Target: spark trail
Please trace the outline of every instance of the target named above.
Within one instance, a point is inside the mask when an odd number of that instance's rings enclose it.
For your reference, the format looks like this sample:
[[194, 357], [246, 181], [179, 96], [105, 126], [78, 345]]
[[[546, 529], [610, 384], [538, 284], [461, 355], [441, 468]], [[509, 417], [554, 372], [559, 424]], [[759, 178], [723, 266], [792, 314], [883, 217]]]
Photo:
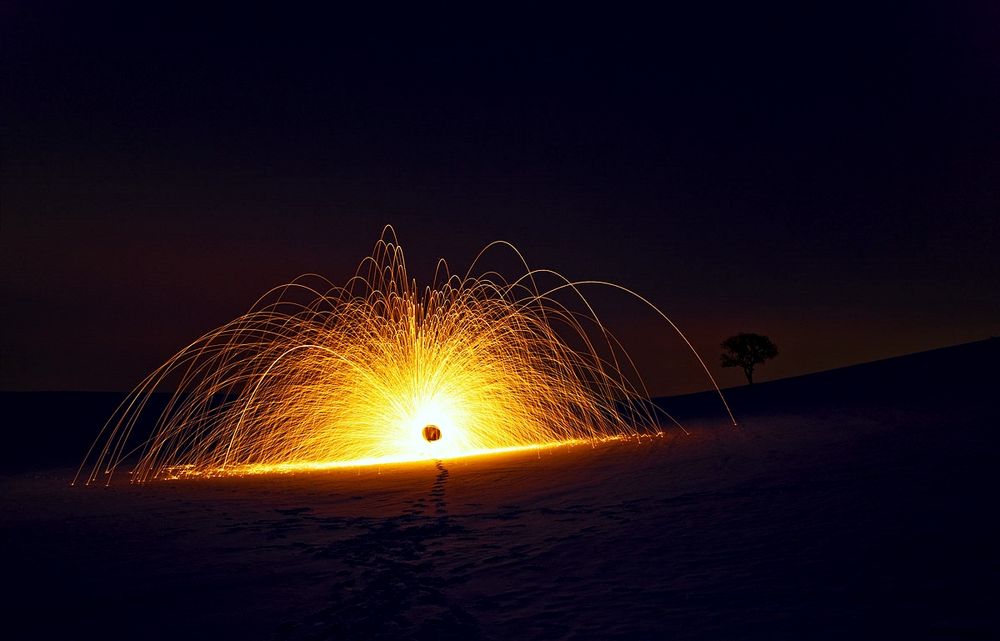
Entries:
[[[627, 352], [601, 322], [579, 289], [598, 281], [572, 282], [549, 270], [532, 270], [513, 246], [501, 241], [487, 245], [463, 276], [452, 274], [442, 259], [431, 285], [421, 290], [408, 276], [403, 252], [391, 227], [387, 227], [372, 252], [343, 287], [311, 274], [265, 293], [245, 314], [195, 340], [146, 377], [117, 408], [83, 462], [74, 482], [108, 481], [121, 466], [131, 464], [133, 482], [188, 476], [277, 472], [455, 457], [574, 442], [634, 437], [659, 431], [660, 419]], [[508, 247], [525, 268], [515, 280], [507, 280], [495, 271], [472, 275], [485, 251]], [[151, 429], [140, 427], [140, 418], [149, 415], [152, 395], [165, 389], [173, 392]], [[625, 290], [651, 306], [684, 339], [714, 385], [711, 375], [686, 338], [661, 311], [635, 293]]]

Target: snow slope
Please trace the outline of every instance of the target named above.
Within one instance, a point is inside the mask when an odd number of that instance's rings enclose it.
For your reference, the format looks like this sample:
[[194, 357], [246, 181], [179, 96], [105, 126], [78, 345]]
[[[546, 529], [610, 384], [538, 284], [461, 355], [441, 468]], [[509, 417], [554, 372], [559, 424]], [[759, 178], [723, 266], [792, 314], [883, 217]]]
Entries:
[[219, 637], [257, 639], [654, 639], [999, 638], [1000, 531], [995, 509], [998, 415], [989, 394], [997, 379], [980, 364], [996, 361], [997, 340], [737, 390], [729, 396], [742, 424], [733, 429], [705, 396], [668, 399], [691, 433], [671, 430], [660, 439], [383, 468], [296, 475], [71, 488], [69, 468], [15, 470], [0, 478], [0, 522], [8, 587], [14, 595], [5, 619], [13, 636], [163, 639]]

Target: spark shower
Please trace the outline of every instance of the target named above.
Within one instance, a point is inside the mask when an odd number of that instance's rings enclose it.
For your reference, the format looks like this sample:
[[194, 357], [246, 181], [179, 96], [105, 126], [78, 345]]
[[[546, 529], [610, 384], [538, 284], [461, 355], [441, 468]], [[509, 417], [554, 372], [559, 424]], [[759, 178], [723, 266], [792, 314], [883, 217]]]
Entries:
[[[575, 442], [634, 437], [659, 432], [661, 419], [624, 347], [601, 322], [581, 290], [591, 286], [614, 287], [647, 303], [683, 339], [717, 391], [718, 387], [699, 355], [672, 321], [649, 301], [623, 287], [602, 281], [571, 281], [548, 269], [532, 269], [513, 245], [498, 240], [482, 250], [463, 276], [451, 273], [445, 260], [439, 260], [432, 283], [424, 289], [408, 276], [403, 253], [392, 227], [386, 227], [371, 253], [342, 287], [312, 273], [266, 292], [247, 313], [193, 341], [147, 376], [126, 398], [109, 419], [81, 465], [74, 482], [109, 481], [116, 470], [129, 465], [133, 482], [164, 478], [274, 472], [447, 458]], [[486, 252], [511, 250], [524, 268], [512, 281], [494, 271], [475, 272]]]

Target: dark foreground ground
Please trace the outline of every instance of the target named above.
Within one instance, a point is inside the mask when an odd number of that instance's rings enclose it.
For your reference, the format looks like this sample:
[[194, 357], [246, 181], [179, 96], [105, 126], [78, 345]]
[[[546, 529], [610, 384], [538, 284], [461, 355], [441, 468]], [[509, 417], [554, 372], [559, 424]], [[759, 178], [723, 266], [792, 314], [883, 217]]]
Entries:
[[96, 430], [92, 416], [110, 397], [59, 395], [6, 395], [3, 400], [21, 432], [8, 440], [0, 517], [4, 563], [3, 637], [137, 639], [218, 638], [271, 639], [882, 639], [887, 638], [1000, 639], [1000, 526], [997, 515], [999, 414], [994, 405], [999, 342], [995, 340], [734, 391], [729, 397], [743, 424], [727, 427], [717, 406], [702, 395], [663, 401], [688, 426], [690, 436], [674, 430], [651, 442], [568, 448], [529, 454], [321, 474], [70, 488], [71, 468], [51, 468]]

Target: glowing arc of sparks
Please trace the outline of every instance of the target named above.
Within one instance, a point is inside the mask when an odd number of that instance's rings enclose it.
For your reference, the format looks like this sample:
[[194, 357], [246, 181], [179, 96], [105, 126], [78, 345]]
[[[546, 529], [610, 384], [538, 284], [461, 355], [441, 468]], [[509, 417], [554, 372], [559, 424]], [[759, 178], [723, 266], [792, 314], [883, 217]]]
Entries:
[[[623, 286], [600, 280], [570, 281], [553, 270], [531, 269], [521, 253], [507, 241], [493, 241], [476, 256], [464, 276], [452, 275], [443, 259], [437, 262], [433, 283], [422, 291], [407, 275], [403, 253], [393, 229], [387, 225], [372, 252], [343, 287], [312, 273], [264, 293], [243, 315], [193, 341], [141, 381], [108, 420], [77, 472], [89, 484], [136, 457], [132, 480], [306, 469], [465, 456], [566, 443], [658, 433], [661, 410], [653, 405], [629, 354], [599, 319], [579, 287], [591, 285], [610, 286], [637, 298], [663, 318], [691, 350], [719, 395], [732, 423], [736, 421], [712, 374], [687, 338], [670, 318], [647, 299]], [[513, 250], [525, 272], [510, 282], [494, 271], [472, 276], [486, 251], [499, 246]], [[172, 387], [173, 391], [144, 440], [135, 432], [148, 415], [154, 392]], [[571, 291], [579, 310], [557, 299], [561, 291]], [[424, 429], [434, 425], [438, 437], [425, 438]], [[545, 289], [538, 285], [546, 277], [558, 281]]]

